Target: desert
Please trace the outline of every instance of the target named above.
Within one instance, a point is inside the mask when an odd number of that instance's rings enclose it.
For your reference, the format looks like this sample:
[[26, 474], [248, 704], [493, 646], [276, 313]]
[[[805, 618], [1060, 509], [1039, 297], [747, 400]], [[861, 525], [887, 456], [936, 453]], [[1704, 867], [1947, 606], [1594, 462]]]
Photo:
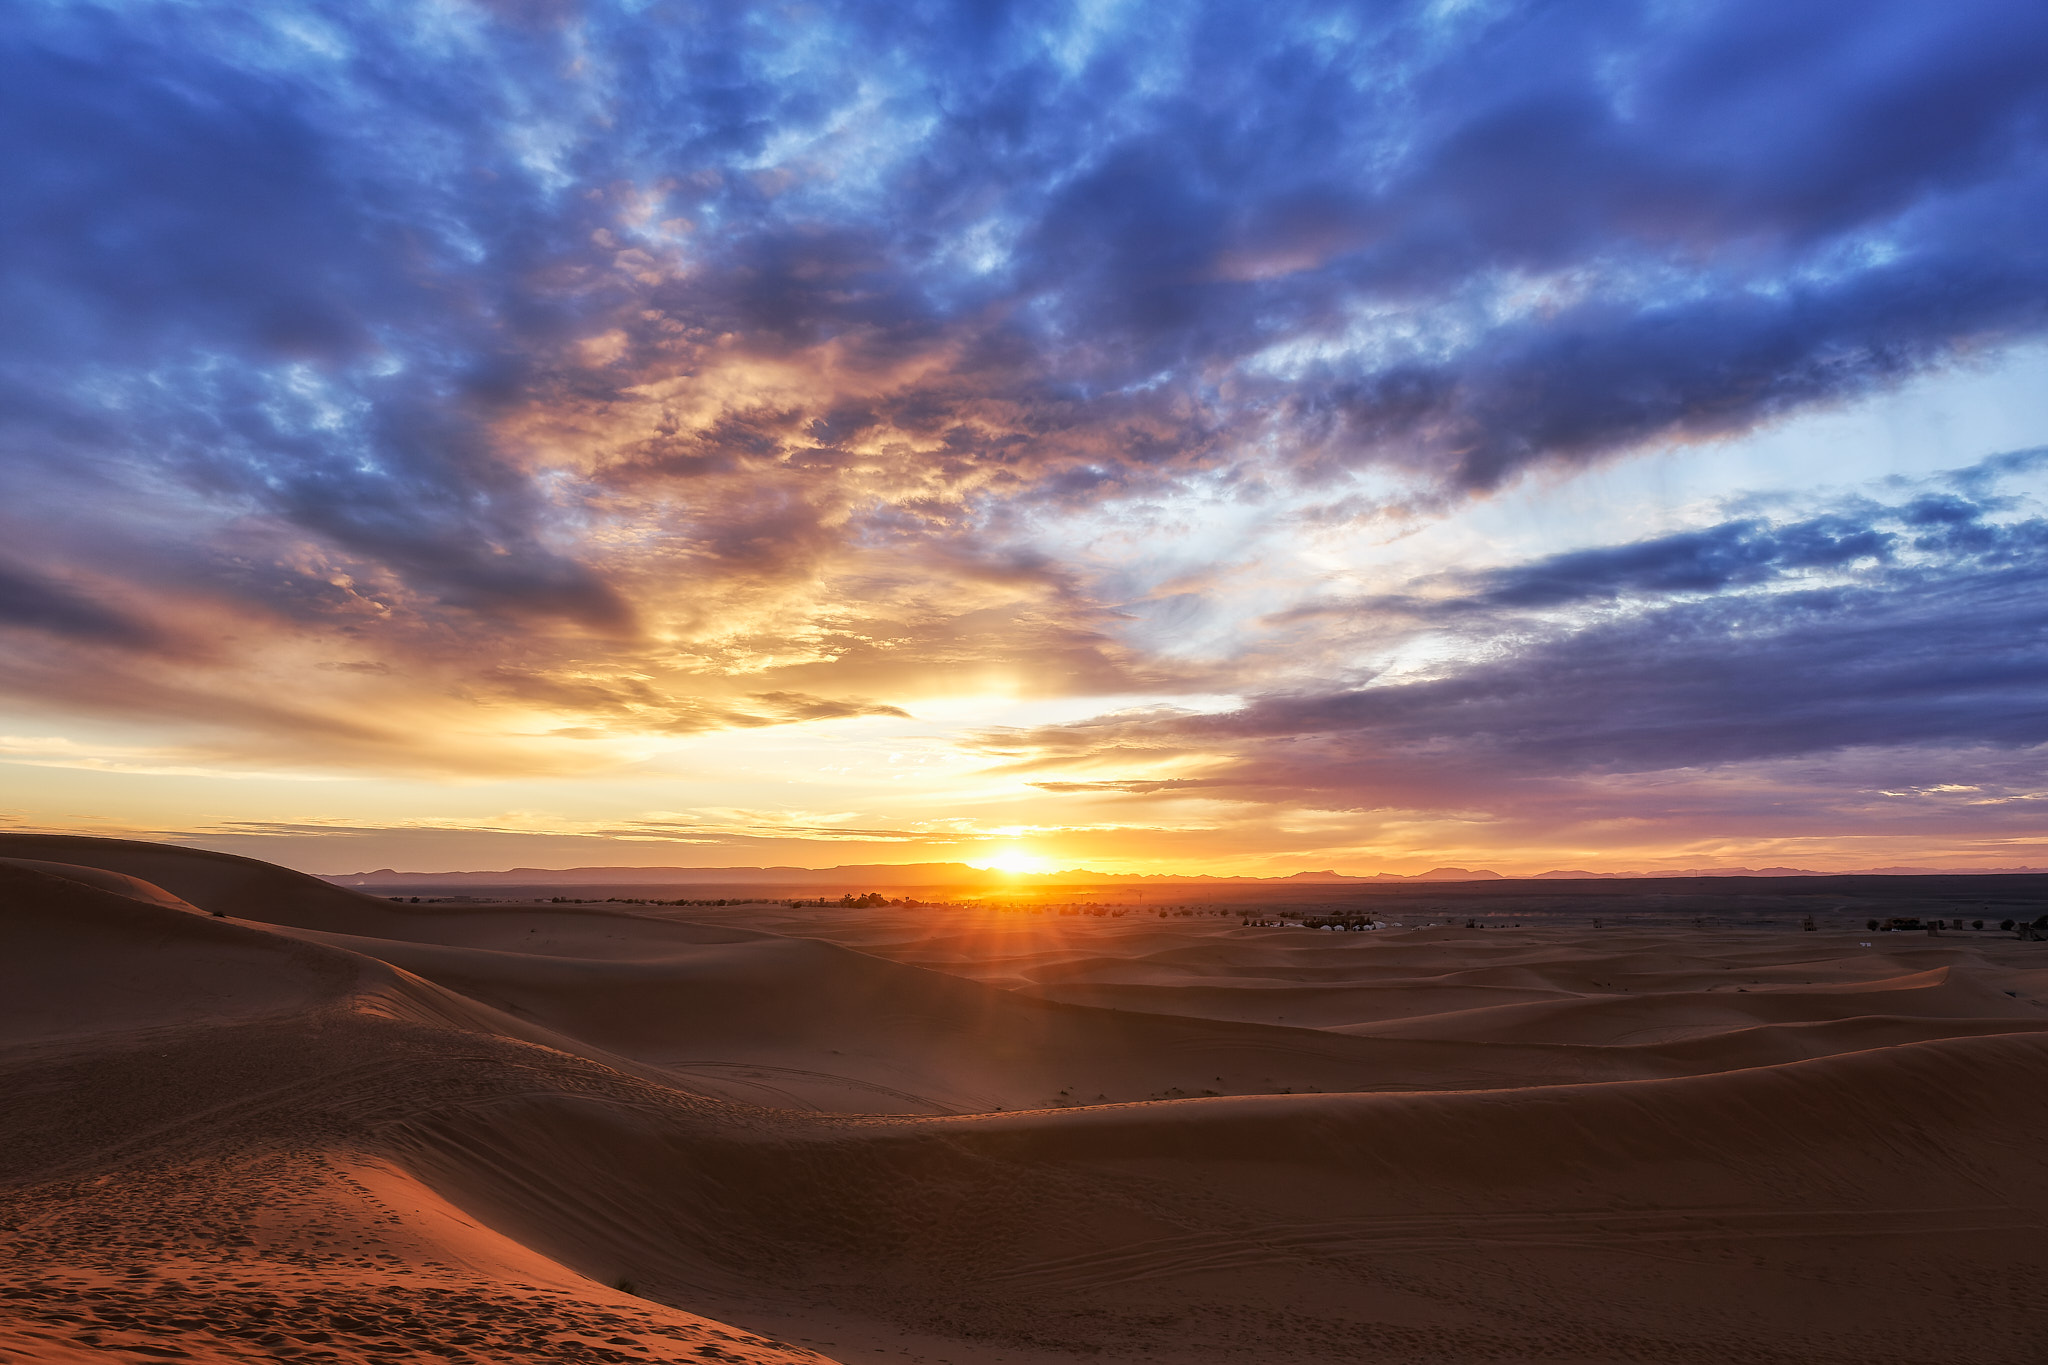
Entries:
[[2048, 1365], [2048, 3], [2035, 0], [35, 0], [0, 12], [0, 1365], [680, 1365]]
[[[1304, 929], [1343, 897], [1114, 899], [1090, 890], [933, 903], [877, 894], [662, 906], [652, 895], [394, 900], [234, 856], [111, 839], [0, 837], [5, 1210], [0, 1350], [18, 1361], [1004, 1361], [2035, 1362], [2048, 1339], [2041, 1283], [2048, 1186], [2038, 1138], [2048, 1120], [2048, 946], [1996, 928], [1875, 933], [1840, 887], [1815, 887], [1813, 930], [1772, 903], [1712, 925], [1653, 884], [1612, 884], [1595, 905], [1530, 883], [1410, 888], [1367, 906], [1375, 931]], [[2040, 904], [2041, 879], [1955, 879], [1914, 890], [1920, 909]]]

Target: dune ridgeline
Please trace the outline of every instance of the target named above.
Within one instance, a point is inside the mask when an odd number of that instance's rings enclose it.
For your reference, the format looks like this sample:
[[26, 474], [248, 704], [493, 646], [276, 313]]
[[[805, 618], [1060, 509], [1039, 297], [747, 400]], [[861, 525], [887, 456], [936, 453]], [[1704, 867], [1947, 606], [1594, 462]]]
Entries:
[[1933, 936], [1552, 926], [1337, 934], [1245, 926], [1232, 916], [1089, 918], [919, 907], [397, 904], [251, 860], [148, 843], [0, 835], [1, 1361], [702, 1361], [1673, 1362], [1844, 1365], [2043, 1361], [2048, 1349], [2048, 946], [1997, 934]]

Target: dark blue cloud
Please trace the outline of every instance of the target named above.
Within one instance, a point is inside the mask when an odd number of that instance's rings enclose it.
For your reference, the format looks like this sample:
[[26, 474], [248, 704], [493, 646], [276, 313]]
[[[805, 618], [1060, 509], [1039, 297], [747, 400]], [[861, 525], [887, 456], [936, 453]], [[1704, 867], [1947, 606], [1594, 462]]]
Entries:
[[202, 52], [165, 50], [103, 15], [86, 17], [59, 42], [17, 28], [3, 58], [10, 77], [0, 85], [0, 120], [8, 130], [10, 191], [0, 203], [8, 306], [0, 317], [0, 348], [31, 363], [39, 357], [148, 363], [172, 348], [200, 346], [283, 355], [344, 355], [366, 343], [361, 290], [379, 291], [385, 268], [362, 235], [361, 210], [335, 165], [331, 134], [279, 84], [259, 80]]
[[[1206, 779], [1207, 785], [1401, 802], [1403, 784], [1483, 807], [1489, 790], [1546, 776], [1649, 773], [1797, 759], [1857, 750], [2032, 749], [2048, 740], [2048, 519], [1989, 516], [2005, 502], [1932, 494], [1895, 507], [1866, 504], [1775, 527], [1749, 518], [1663, 539], [1567, 554], [1474, 576], [1470, 597], [1381, 599], [1358, 610], [1395, 609], [1454, 623], [1481, 609], [1498, 648], [1419, 680], [1312, 694], [1266, 696], [1227, 714], [1130, 716], [997, 738], [1005, 750], [1057, 764], [1181, 748], [1232, 753], [1236, 762]], [[1626, 610], [1555, 616], [1561, 608], [1620, 602]], [[1941, 529], [1934, 539], [1913, 535], [1930, 523]]]
[[[1845, 516], [1828, 516], [1780, 526], [1749, 519], [1633, 544], [1563, 554], [1482, 575], [1474, 595], [1456, 604], [1497, 608], [1543, 608], [1637, 595], [1719, 592], [1760, 583], [1800, 569], [1838, 568], [1868, 559], [1887, 559], [1896, 537], [1889, 531]], [[1981, 509], [1953, 498], [1963, 521], [1974, 521]], [[1921, 511], [1918, 503], [1906, 512], [1908, 521]]]
[[[265, 513], [446, 600], [512, 611], [569, 614], [615, 628], [627, 615], [614, 593], [541, 539], [541, 504], [490, 446], [483, 428], [493, 408], [518, 394], [547, 338], [574, 330], [531, 284], [546, 247], [531, 232], [532, 185], [508, 195], [502, 154], [464, 167], [476, 184], [450, 194], [436, 134], [464, 134], [452, 113], [476, 123], [490, 111], [427, 87], [411, 109], [380, 107], [377, 90], [319, 70], [248, 69], [262, 27], [224, 12], [105, 14], [84, 9], [17, 26], [0, 60], [0, 126], [17, 154], [0, 222], [0, 384], [16, 463], [88, 468], [117, 482], [160, 482], [220, 511]], [[38, 513], [91, 520], [113, 509], [91, 504]]]
[[0, 562], [0, 628], [23, 628], [73, 641], [136, 648], [156, 647], [163, 642], [159, 632], [148, 624], [72, 588]]

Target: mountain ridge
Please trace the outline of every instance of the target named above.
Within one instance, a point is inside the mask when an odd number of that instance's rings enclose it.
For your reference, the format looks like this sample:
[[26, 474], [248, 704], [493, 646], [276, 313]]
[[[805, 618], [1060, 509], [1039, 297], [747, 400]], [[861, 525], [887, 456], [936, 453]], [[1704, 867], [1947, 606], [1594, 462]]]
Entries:
[[567, 886], [684, 884], [703, 885], [958, 887], [1040, 886], [1078, 882], [1140, 886], [1326, 885], [1518, 880], [1641, 880], [1708, 877], [1983, 875], [2041, 873], [2048, 867], [1950, 868], [1903, 866], [1826, 871], [1788, 867], [1722, 868], [1612, 872], [1558, 870], [1535, 874], [1502, 874], [1495, 871], [1446, 866], [1415, 874], [1343, 874], [1328, 869], [1267, 877], [1163, 873], [1104, 873], [1075, 868], [1043, 873], [1011, 873], [959, 863], [841, 865], [829, 868], [772, 867], [582, 867], [562, 869], [524, 868], [446, 872], [409, 872], [386, 868], [365, 872], [313, 874], [332, 884], [347, 886], [431, 885]]

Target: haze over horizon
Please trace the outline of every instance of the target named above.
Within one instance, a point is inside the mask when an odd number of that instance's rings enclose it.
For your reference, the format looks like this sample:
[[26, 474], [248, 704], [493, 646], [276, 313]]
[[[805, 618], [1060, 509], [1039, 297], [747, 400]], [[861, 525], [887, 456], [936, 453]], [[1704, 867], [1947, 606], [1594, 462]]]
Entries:
[[2048, 144], [2048, 9], [2011, 0], [1799, 4], [1096, 4], [134, 3], [19, 6], [0, 35], [0, 125], [13, 152], [0, 235], [0, 828], [172, 840], [310, 870], [907, 863], [1259, 876], [1374, 872], [2048, 866]]

